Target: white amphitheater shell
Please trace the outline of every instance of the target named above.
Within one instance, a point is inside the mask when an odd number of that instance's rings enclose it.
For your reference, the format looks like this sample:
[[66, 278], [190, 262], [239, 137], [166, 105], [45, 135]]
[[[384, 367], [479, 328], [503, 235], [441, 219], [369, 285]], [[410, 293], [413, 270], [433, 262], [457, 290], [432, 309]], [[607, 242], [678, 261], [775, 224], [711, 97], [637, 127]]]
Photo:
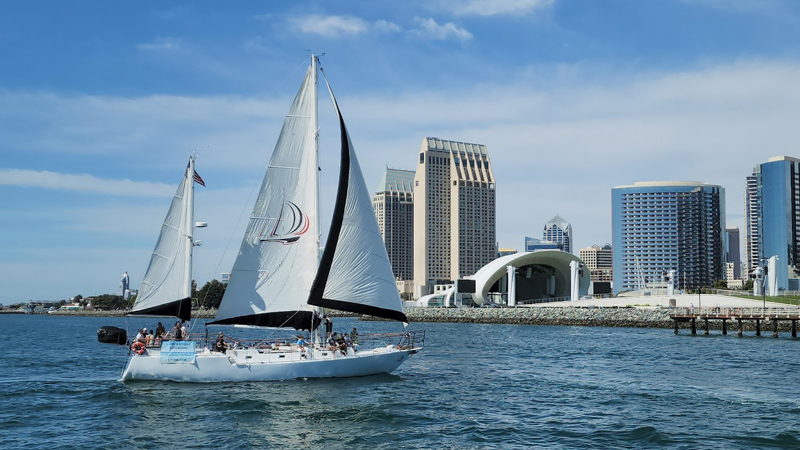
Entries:
[[[474, 280], [476, 291], [472, 296], [472, 300], [476, 305], [485, 306], [496, 304], [508, 304], [508, 266], [512, 266], [515, 279], [514, 304], [518, 305], [562, 300], [568, 300], [571, 296], [570, 273], [570, 261], [582, 262], [576, 255], [556, 250], [539, 250], [532, 252], [517, 253], [501, 257], [484, 266], [470, 278]], [[461, 300], [453, 298], [453, 288], [442, 292], [422, 297], [417, 301], [417, 305], [422, 307], [433, 306], [456, 306]], [[578, 297], [585, 295], [590, 288], [590, 274], [588, 268], [584, 268], [579, 276]]]

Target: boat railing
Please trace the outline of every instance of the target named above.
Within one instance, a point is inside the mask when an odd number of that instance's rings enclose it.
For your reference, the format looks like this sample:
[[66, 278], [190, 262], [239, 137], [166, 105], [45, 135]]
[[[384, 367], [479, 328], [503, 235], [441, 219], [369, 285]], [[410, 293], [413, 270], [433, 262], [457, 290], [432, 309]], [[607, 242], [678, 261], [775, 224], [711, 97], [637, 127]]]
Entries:
[[414, 331], [391, 333], [363, 334], [358, 334], [358, 345], [362, 347], [364, 342], [382, 342], [388, 345], [392, 345], [402, 349], [410, 349], [421, 348], [424, 346], [425, 334], [425, 330], [418, 330]]

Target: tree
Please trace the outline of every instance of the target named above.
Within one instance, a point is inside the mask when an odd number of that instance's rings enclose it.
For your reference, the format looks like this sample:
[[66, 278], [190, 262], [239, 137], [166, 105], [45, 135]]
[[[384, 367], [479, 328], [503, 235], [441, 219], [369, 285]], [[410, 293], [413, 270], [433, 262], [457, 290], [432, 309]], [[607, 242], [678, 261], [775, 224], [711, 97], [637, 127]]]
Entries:
[[753, 285], [754, 283], [752, 279], [750, 279], [745, 282], [741, 290], [750, 291], [753, 289]]
[[727, 281], [722, 279], [719, 279], [714, 281], [713, 286], [716, 289], [727, 289]]
[[101, 310], [110, 310], [127, 309], [128, 303], [122, 296], [118, 295], [107, 294], [103, 294], [96, 297], [92, 300], [93, 308]]
[[226, 288], [226, 285], [215, 279], [206, 283], [202, 288], [197, 291], [197, 297], [199, 306], [210, 309], [219, 307], [221, 301]]

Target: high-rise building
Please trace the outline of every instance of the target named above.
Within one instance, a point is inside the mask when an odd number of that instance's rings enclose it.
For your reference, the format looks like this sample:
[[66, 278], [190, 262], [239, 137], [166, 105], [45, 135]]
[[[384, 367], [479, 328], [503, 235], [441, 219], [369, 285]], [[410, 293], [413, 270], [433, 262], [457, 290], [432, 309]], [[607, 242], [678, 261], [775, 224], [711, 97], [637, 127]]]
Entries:
[[741, 279], [741, 266], [740, 243], [740, 233], [738, 227], [728, 227], [726, 230], [726, 261], [732, 265], [732, 269], [731, 276], [725, 278], [728, 280]]
[[543, 232], [543, 239], [549, 241], [563, 244], [563, 252], [572, 253], [572, 228], [570, 223], [566, 221], [558, 215], [557, 215], [545, 224]]
[[746, 177], [745, 202], [745, 229], [744, 242], [745, 262], [746, 266], [745, 270], [745, 274], [749, 279], [749, 274], [755, 267], [759, 265], [761, 245], [760, 234], [760, 202], [759, 198], [760, 168], [761, 167], [757, 166], [752, 175]]
[[745, 244], [748, 269], [765, 264], [763, 260], [777, 255], [777, 289], [782, 290], [800, 290], [800, 159], [784, 156], [777, 156], [755, 167], [752, 174], [747, 177], [745, 212], [746, 235]]
[[373, 198], [373, 207], [396, 280], [413, 280], [413, 193], [414, 175], [413, 171], [391, 169], [387, 168]]
[[563, 242], [555, 242], [548, 240], [543, 240], [525, 236], [525, 251], [530, 252], [538, 250], [557, 250], [564, 251], [564, 246]]
[[430, 137], [423, 139], [414, 181], [414, 280], [416, 296], [432, 293], [434, 285], [451, 283], [456, 280], [473, 274], [496, 257], [495, 200], [495, 181], [485, 145], [451, 141]]
[[669, 181], [665, 182], [638, 182], [633, 185], [615, 187], [612, 191], [613, 280], [614, 292], [642, 289], [647, 284], [659, 280], [666, 271], [675, 270], [676, 285], [682, 289], [695, 289], [699, 287], [712, 286], [714, 281], [725, 278], [725, 198], [724, 187], [696, 182]]
[[579, 250], [579, 257], [585, 263], [588, 270], [590, 270], [591, 281], [606, 282], [604, 281], [613, 282], [613, 254], [611, 245], [607, 244], [602, 247], [595, 245], [585, 248]]

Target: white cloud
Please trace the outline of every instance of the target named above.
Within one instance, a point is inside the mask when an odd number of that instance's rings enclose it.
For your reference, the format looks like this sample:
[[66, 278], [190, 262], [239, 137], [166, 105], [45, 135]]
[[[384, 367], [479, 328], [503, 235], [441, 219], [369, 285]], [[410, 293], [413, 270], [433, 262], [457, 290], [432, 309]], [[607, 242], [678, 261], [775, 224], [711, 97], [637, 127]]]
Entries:
[[244, 41], [244, 48], [250, 51], [262, 53], [269, 51], [269, 46], [265, 45], [264, 40], [260, 35], [252, 39]]
[[183, 40], [177, 38], [167, 37], [158, 37], [152, 43], [147, 43], [139, 44], [135, 46], [138, 49], [148, 51], [173, 51], [180, 50], [183, 44]]
[[125, 179], [124, 180], [104, 179], [86, 174], [69, 174], [45, 171], [14, 169], [0, 169], [0, 185], [30, 187], [48, 189], [86, 192], [101, 195], [107, 195], [128, 197], [153, 196], [167, 196], [174, 192], [175, 188], [165, 184], [149, 182], [138, 182]]
[[415, 18], [415, 23], [417, 24], [417, 28], [410, 31], [409, 33], [414, 36], [422, 39], [431, 40], [447, 40], [452, 38], [464, 42], [472, 39], [473, 35], [465, 29], [461, 28], [450, 22], [440, 25], [432, 18], [425, 19], [421, 18]]
[[295, 17], [289, 18], [289, 23], [292, 28], [303, 33], [312, 34], [317, 34], [326, 37], [336, 38], [346, 35], [354, 35], [363, 33], [368, 30], [368, 26], [366, 22], [359, 18], [350, 16], [333, 16], [311, 15], [309, 16]]
[[464, 16], [526, 15], [532, 12], [550, 7], [556, 0], [441, 0], [438, 4], [440, 8], [450, 11], [455, 15]]
[[374, 30], [380, 33], [392, 33], [401, 32], [402, 28], [398, 25], [394, 23], [383, 20], [378, 21], [374, 22], [373, 27]]
[[[742, 227], [744, 179], [755, 165], [777, 155], [800, 156], [800, 64], [763, 60], [750, 60], [673, 73], [632, 74], [623, 67], [607, 68], [585, 65], [553, 71], [521, 67], [517, 79], [502, 83], [427, 89], [416, 86], [404, 93], [382, 94], [371, 91], [361, 96], [339, 93], [339, 98], [369, 188], [375, 187], [386, 166], [413, 170], [422, 138], [429, 136], [487, 144], [497, 182], [497, 233], [500, 246], [521, 248], [523, 236], [538, 236], [544, 223], [558, 213], [573, 225], [576, 248], [611, 241], [610, 192], [614, 186], [654, 180], [699, 180], [726, 187], [728, 224]], [[225, 245], [235, 254], [242, 232], [232, 233], [243, 210], [247, 215], [255, 198], [246, 198], [258, 185], [291, 97], [273, 98], [152, 96], [132, 98], [0, 92], [0, 154], [42, 155], [57, 154], [89, 167], [98, 167], [111, 154], [117, 162], [135, 161], [141, 171], [185, 168], [182, 156], [193, 148], [202, 149], [197, 165], [208, 186], [197, 193], [198, 220], [208, 220], [211, 226], [204, 231], [199, 283], [231, 266], [229, 255], [220, 266]], [[177, 186], [171, 183], [143, 184], [83, 175], [64, 175], [38, 169], [29, 171], [0, 170], [0, 195], [7, 199], [6, 186], [70, 186], [77, 192], [89, 192], [91, 197], [112, 203], [119, 196], [119, 205], [103, 205], [95, 211], [68, 205], [40, 208], [42, 219], [23, 223], [46, 224], [68, 219], [65, 230], [91, 237], [101, 234], [107, 216], [137, 218], [116, 226], [128, 235], [136, 234], [136, 257], [126, 256], [106, 276], [114, 289], [121, 270], [143, 269], [167, 206], [159, 195], [171, 195]], [[326, 205], [335, 188], [337, 128], [328, 108], [320, 106], [322, 191]], [[133, 200], [125, 191], [153, 188], [152, 197], [142, 198], [135, 210], [126, 205]], [[74, 235], [34, 229], [30, 233], [72, 243]], [[4, 205], [0, 220], [10, 220], [11, 203]], [[94, 191], [109, 185], [114, 191], [100, 198]], [[70, 272], [70, 276], [89, 280], [85, 274]]]

